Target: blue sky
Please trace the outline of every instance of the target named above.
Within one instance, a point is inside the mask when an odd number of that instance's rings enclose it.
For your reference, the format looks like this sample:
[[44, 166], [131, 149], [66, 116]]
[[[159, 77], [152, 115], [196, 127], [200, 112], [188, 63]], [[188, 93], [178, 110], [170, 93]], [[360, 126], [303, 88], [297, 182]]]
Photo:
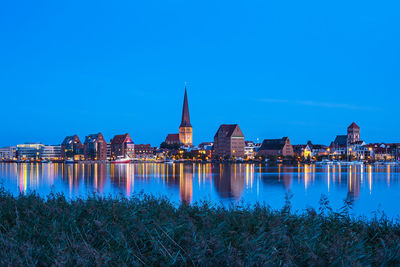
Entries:
[[177, 132], [180, 122], [185, 80], [188, 86], [189, 105], [195, 144], [211, 140], [219, 125], [223, 123], [238, 123], [248, 140], [289, 136], [294, 144], [308, 141], [329, 144], [336, 134], [344, 134], [348, 125], [353, 121], [360, 125], [362, 138], [368, 142], [400, 142], [399, 104], [400, 72], [400, 3], [396, 1], [149, 1], [0, 1], [0, 79], [1, 101], [0, 145], [13, 145], [26, 142], [60, 143], [66, 135], [78, 134], [82, 140], [89, 133], [102, 132], [108, 140], [115, 134], [129, 132], [135, 143], [150, 143], [158, 146], [169, 133]]

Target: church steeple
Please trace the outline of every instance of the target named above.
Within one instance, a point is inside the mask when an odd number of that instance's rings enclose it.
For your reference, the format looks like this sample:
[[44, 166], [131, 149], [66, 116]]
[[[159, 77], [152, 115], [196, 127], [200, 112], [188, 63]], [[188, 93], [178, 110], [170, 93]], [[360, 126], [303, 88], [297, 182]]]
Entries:
[[185, 90], [183, 106], [182, 114], [182, 118], [181, 122], [180, 127], [192, 127], [190, 121], [189, 110], [187, 96], [187, 90], [185, 85]]
[[186, 83], [185, 85], [185, 90], [183, 107], [182, 114], [182, 118], [181, 123], [179, 129], [179, 140], [182, 145], [187, 146], [192, 146], [192, 126], [190, 122], [189, 109], [187, 95]]

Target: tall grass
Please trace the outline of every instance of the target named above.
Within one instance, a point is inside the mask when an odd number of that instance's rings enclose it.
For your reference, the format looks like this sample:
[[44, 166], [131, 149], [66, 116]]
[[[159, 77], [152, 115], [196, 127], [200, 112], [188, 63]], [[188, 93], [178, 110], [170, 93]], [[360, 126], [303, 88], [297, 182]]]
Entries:
[[70, 201], [61, 195], [51, 195], [44, 199], [34, 194], [16, 197], [0, 189], [0, 265], [90, 265], [189, 265], [237, 266], [252, 265], [280, 265], [291, 266], [314, 265], [400, 265], [400, 225], [389, 220], [384, 217], [368, 221], [350, 218], [347, 211], [334, 212], [329, 209], [325, 200], [321, 200], [321, 210], [310, 210], [301, 214], [291, 214], [289, 202], [283, 210], [272, 210], [259, 204], [252, 207], [230, 207], [212, 206], [207, 203], [175, 206], [166, 199], [147, 196], [136, 196], [130, 199], [103, 198], [94, 196], [85, 200], [79, 199]]

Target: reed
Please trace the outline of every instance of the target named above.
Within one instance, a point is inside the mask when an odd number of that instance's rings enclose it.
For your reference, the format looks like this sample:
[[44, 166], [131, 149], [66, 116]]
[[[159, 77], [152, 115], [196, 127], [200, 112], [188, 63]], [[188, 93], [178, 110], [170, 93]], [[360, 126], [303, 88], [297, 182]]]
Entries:
[[327, 201], [322, 198], [320, 210], [309, 210], [299, 214], [293, 214], [290, 210], [290, 198], [282, 210], [274, 210], [262, 205], [225, 207], [204, 202], [192, 205], [183, 204], [178, 207], [165, 198], [160, 198], [144, 195], [136, 195], [129, 199], [92, 196], [86, 199], [67, 200], [63, 195], [49, 195], [46, 199], [33, 194], [14, 197], [3, 189], [0, 193], [0, 266], [37, 265], [82, 265], [87, 266], [124, 265], [207, 265], [220, 266], [277, 265], [295, 266], [310, 265], [400, 265], [400, 224], [383, 216], [371, 220], [353, 219], [349, 216], [348, 206], [337, 212], [330, 210]]

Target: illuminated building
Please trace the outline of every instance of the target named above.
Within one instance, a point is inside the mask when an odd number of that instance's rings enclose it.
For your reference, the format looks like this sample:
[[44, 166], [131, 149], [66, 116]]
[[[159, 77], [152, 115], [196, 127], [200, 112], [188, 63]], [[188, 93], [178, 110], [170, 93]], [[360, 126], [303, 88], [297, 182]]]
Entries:
[[305, 145], [293, 145], [293, 151], [296, 156], [302, 157], [306, 159], [308, 159], [312, 157], [311, 149], [309, 145], [307, 144]]
[[255, 143], [252, 141], [245, 141], [244, 154], [246, 156], [251, 159], [253, 159], [255, 155], [256, 149], [257, 148]]
[[166, 137], [165, 143], [170, 145], [173, 144], [178, 144], [182, 145], [186, 147], [190, 147], [193, 145], [192, 132], [193, 134], [192, 127], [190, 120], [189, 109], [188, 103], [186, 86], [185, 85], [185, 90], [183, 106], [181, 123], [179, 129], [179, 134], [168, 134], [167, 139]]
[[213, 144], [214, 146], [213, 142], [203, 142], [199, 144], [199, 149], [203, 150], [208, 158], [212, 158], [213, 154], [212, 156], [213, 150]]
[[400, 144], [398, 143], [375, 143], [371, 144], [365, 145], [367, 146], [370, 153], [370, 157], [374, 160], [380, 161], [389, 160], [399, 160], [400, 152]]
[[288, 137], [284, 137], [280, 139], [265, 139], [262, 144], [258, 152], [258, 155], [267, 156], [294, 156], [293, 148]]
[[187, 91], [185, 86], [184, 104], [183, 102], [182, 118], [181, 123], [179, 129], [179, 139], [181, 144], [185, 146], [192, 146], [192, 127], [190, 121], [189, 110], [187, 96]]
[[61, 158], [61, 146], [59, 145], [45, 145], [40, 148], [40, 157], [41, 159], [52, 160], [57, 160]]
[[333, 154], [340, 155], [346, 154], [347, 148], [347, 135], [337, 135], [334, 141], [331, 143], [330, 148]]
[[244, 150], [245, 145], [244, 136], [238, 124], [230, 124], [232, 125], [223, 124], [219, 128], [214, 137], [214, 152], [216, 156], [220, 156], [225, 157], [225, 156], [234, 157], [243, 157], [245, 153]]
[[64, 140], [61, 145], [61, 157], [64, 159], [71, 159], [78, 160], [83, 158], [83, 145], [77, 135], [72, 135], [74, 136], [67, 136]]
[[347, 143], [350, 144], [360, 141], [360, 128], [357, 124], [353, 122], [347, 129]]
[[9, 147], [4, 147], [0, 148], [0, 160], [11, 160], [15, 158], [16, 158], [16, 147], [11, 146]]
[[114, 159], [121, 157], [128, 157], [133, 158], [135, 153], [134, 146], [134, 144], [129, 134], [127, 132], [126, 134], [120, 135], [115, 135], [113, 139], [111, 141], [111, 158]]
[[97, 133], [99, 134], [91, 134], [87, 136], [86, 136], [84, 144], [84, 156], [85, 160], [106, 160], [107, 158], [107, 143], [101, 133]]
[[40, 150], [44, 145], [40, 143], [24, 143], [26, 144], [21, 144], [17, 145], [17, 155], [18, 159], [31, 160], [35, 160], [40, 159]]
[[175, 144], [180, 145], [180, 141], [179, 134], [168, 134], [165, 140], [165, 143], [168, 145], [173, 145]]
[[134, 147], [135, 152], [135, 156], [139, 158], [146, 158], [152, 156], [154, 156], [154, 148], [152, 148], [150, 144], [136, 144]]

